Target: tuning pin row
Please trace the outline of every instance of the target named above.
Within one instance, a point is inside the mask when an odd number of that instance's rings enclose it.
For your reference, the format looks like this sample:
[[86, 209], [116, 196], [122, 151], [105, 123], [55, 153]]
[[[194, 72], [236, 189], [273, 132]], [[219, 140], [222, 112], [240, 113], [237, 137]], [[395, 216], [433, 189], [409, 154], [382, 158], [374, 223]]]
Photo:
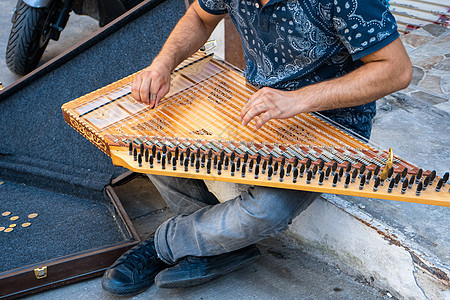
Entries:
[[[172, 165], [172, 170], [177, 170], [178, 162], [182, 170], [188, 172], [191, 167], [197, 173], [206, 168], [206, 173], [211, 174], [213, 168], [219, 176], [226, 170], [232, 176], [237, 176], [237, 171], [243, 179], [251, 172], [256, 180], [261, 178], [261, 174], [267, 174], [266, 179], [270, 181], [276, 177], [279, 182], [284, 182], [288, 176], [294, 184], [301, 178], [305, 180], [306, 184], [311, 184], [315, 180], [319, 186], [329, 181], [332, 187], [337, 187], [342, 180], [344, 188], [349, 188], [352, 183], [362, 190], [373, 181], [373, 192], [378, 191], [384, 182], [388, 182], [387, 192], [391, 193], [398, 187], [402, 195], [409, 189], [413, 189], [416, 184], [416, 195], [419, 195], [433, 184], [436, 179], [436, 172], [432, 171], [424, 178], [424, 171], [420, 168], [417, 173], [408, 177], [408, 169], [404, 168], [401, 173], [395, 173], [393, 167], [389, 168], [385, 181], [380, 177], [380, 166], [368, 170], [366, 164], [361, 164], [359, 168], [355, 168], [350, 161], [344, 168], [335, 161], [326, 165], [323, 159], [313, 163], [310, 157], [301, 161], [296, 157], [288, 161], [285, 157], [275, 159], [272, 153], [265, 157], [259, 154], [250, 157], [248, 153], [237, 155], [235, 151], [228, 153], [224, 151], [216, 152], [210, 149], [206, 152], [198, 148], [193, 151], [188, 147], [182, 151], [178, 146], [171, 150], [164, 145], [159, 148], [154, 145], [149, 149], [142, 144], [135, 148], [131, 142], [128, 147], [129, 155], [142, 167], [145, 161], [150, 168], [154, 168], [155, 162], [160, 165], [162, 169], [166, 169], [166, 165]], [[448, 171], [436, 184], [435, 191], [439, 193], [449, 180]]]

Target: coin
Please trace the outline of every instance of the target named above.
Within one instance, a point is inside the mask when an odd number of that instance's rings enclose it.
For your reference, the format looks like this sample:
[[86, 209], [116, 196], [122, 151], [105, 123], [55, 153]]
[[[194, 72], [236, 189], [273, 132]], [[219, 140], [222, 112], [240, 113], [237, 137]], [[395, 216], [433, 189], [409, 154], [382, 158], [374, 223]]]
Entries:
[[5, 232], [9, 232], [13, 231], [13, 228], [7, 228], [3, 231]]
[[11, 212], [7, 211], [6, 211], [2, 213], [2, 216], [7, 216], [11, 214]]
[[16, 224], [10, 224], [9, 227], [12, 228], [16, 227], [18, 225]]
[[28, 227], [32, 224], [28, 222], [24, 223], [20, 226], [24, 227]]
[[15, 220], [19, 219], [19, 216], [14, 216], [10, 218], [11, 221], [15, 221]]
[[33, 214], [29, 214], [28, 217], [28, 218], [32, 219], [37, 217], [39, 215], [37, 213], [31, 213]]
[[0, 227], [0, 232], [4, 230], [6, 228], [4, 227]]

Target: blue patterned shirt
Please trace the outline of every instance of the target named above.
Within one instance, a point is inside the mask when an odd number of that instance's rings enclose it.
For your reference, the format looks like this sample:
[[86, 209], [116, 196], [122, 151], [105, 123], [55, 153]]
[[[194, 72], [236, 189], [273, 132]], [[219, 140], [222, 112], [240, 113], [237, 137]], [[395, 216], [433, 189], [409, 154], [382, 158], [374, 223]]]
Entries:
[[[258, 0], [199, 0], [200, 6], [207, 12], [214, 14], [229, 13], [241, 37], [246, 65], [245, 75], [248, 82], [259, 87], [265, 86], [285, 90], [295, 90], [307, 85], [344, 75], [359, 67], [363, 64], [360, 58], [381, 49], [399, 37], [396, 23], [384, 0], [270, 0], [263, 8]], [[321, 112], [335, 121], [368, 138], [371, 130], [372, 120], [376, 112], [376, 106], [373, 102], [361, 106], [325, 111]]]

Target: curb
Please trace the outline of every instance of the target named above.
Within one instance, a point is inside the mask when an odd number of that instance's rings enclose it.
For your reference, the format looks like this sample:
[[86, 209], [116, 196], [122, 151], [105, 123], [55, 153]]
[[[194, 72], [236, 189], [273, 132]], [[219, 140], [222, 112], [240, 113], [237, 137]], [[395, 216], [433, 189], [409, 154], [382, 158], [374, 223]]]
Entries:
[[296, 218], [286, 234], [295, 239], [314, 254], [320, 256], [341, 268], [351, 275], [364, 279], [369, 284], [389, 292], [399, 298], [430, 299], [450, 299], [449, 266], [444, 265], [438, 258], [428, 255], [396, 229], [390, 227], [375, 219], [366, 212], [355, 207], [355, 205], [336, 195], [324, 194], [302, 213], [300, 217]]

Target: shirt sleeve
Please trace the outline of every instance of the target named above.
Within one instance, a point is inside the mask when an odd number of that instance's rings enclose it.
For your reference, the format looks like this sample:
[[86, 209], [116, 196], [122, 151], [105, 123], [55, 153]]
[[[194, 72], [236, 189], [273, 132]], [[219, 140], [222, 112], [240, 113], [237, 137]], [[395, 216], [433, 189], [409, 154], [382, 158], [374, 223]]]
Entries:
[[205, 11], [211, 14], [218, 15], [224, 14], [228, 12], [226, 7], [226, 3], [225, 0], [198, 0], [200, 7]]
[[382, 48], [389, 44], [399, 37], [396, 22], [387, 5], [383, 0], [334, 0], [334, 10], [333, 23], [338, 36], [351, 55], [353, 60], [357, 60]]

